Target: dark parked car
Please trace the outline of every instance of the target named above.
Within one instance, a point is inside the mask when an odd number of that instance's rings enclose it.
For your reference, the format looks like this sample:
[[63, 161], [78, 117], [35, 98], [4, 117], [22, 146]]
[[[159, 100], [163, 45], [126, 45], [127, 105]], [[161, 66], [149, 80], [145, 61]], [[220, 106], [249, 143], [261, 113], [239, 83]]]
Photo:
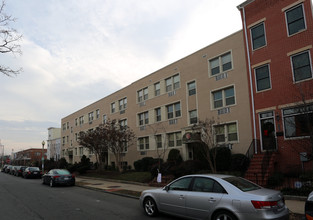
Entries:
[[25, 166], [15, 166], [14, 169], [14, 175], [17, 176], [22, 176], [23, 175], [23, 171], [28, 167]]
[[1, 172], [5, 172], [5, 170], [8, 165], [4, 165], [2, 168]]
[[16, 167], [18, 166], [12, 166], [12, 168], [11, 168], [9, 173], [12, 175], [15, 175]]
[[5, 169], [5, 173], [10, 173], [10, 169], [11, 170], [13, 166], [12, 165], [8, 165]]
[[308, 197], [305, 203], [305, 214], [306, 220], [313, 220], [313, 192], [311, 192]]
[[160, 212], [166, 213], [178, 216], [192, 219], [229, 220], [289, 220], [289, 211], [285, 204], [283, 195], [281, 192], [261, 187], [243, 178], [227, 175], [208, 174], [206, 175], [194, 175], [184, 176], [172, 182], [163, 188], [159, 189], [146, 190], [142, 192], [140, 199], [140, 203], [144, 210], [148, 216], [153, 216]]
[[49, 184], [51, 188], [52, 187], [56, 185], [69, 185], [74, 186], [75, 184], [75, 176], [71, 174], [68, 170], [62, 169], [53, 169], [49, 171], [49, 172], [42, 176], [42, 183], [45, 184]]
[[23, 178], [41, 178], [42, 174], [42, 173], [39, 168], [40, 167], [27, 167], [23, 172]]

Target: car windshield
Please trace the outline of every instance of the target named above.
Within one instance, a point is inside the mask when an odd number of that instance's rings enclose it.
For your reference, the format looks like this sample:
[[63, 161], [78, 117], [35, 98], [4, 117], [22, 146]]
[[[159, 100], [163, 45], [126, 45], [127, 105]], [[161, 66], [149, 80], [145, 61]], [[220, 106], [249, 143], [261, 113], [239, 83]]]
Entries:
[[65, 170], [57, 170], [57, 174], [68, 175], [70, 175], [69, 171]]
[[239, 189], [244, 192], [256, 190], [260, 189], [261, 187], [257, 185], [242, 178], [236, 177], [227, 177], [222, 179], [230, 183]]
[[37, 167], [30, 167], [29, 170], [32, 171], [39, 171], [39, 168]]

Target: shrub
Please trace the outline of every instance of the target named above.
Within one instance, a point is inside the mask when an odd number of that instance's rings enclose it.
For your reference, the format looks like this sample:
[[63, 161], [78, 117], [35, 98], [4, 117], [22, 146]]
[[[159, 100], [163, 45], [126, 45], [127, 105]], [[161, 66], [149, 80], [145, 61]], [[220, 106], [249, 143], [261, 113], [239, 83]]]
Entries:
[[174, 175], [176, 179], [177, 178], [180, 177], [180, 176], [197, 173], [200, 170], [206, 169], [207, 168], [205, 163], [201, 161], [195, 160], [188, 160], [183, 162], [179, 165], [177, 165], [170, 168], [170, 174]]
[[[135, 161], [134, 163], [134, 167], [136, 171], [151, 171], [152, 167], [154, 167], [154, 165], [159, 163], [159, 159], [158, 158], [146, 157], [145, 157], [140, 160]], [[161, 158], [161, 162], [162, 164], [162, 160]]]
[[168, 155], [168, 157], [167, 161], [171, 163], [173, 163], [177, 165], [181, 163], [182, 163], [183, 160], [180, 154], [180, 151], [176, 149], [171, 149]]
[[216, 171], [225, 171], [229, 170], [229, 169], [231, 162], [231, 152], [229, 148], [227, 147], [216, 147], [212, 149], [211, 150], [211, 158], [213, 162], [213, 156], [216, 152], [216, 159], [215, 157], [216, 165]]
[[268, 182], [268, 186], [272, 187], [281, 186], [284, 180], [284, 175], [282, 173], [276, 172], [278, 173], [274, 173], [273, 175], [269, 177]]
[[230, 156], [232, 157], [231, 158], [230, 171], [241, 171], [243, 174], [246, 171], [249, 165], [249, 158], [242, 154], [234, 154]]

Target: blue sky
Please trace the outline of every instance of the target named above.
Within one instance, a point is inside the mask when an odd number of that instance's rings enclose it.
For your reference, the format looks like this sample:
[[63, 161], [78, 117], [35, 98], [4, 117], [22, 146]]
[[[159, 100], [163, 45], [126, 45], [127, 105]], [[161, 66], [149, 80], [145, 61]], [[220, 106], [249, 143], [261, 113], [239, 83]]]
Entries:
[[52, 127], [60, 127], [61, 119], [85, 106], [90, 104], [175, 61], [242, 29], [240, 14], [236, 7], [244, 1], [240, 0], [139, 0], [28, 0], [6, 0], [5, 12], [18, 19], [13, 25], [23, 36], [21, 43], [23, 56], [0, 55], [0, 64], [24, 68], [21, 74], [15, 77], [0, 76], [0, 138], [6, 153], [14, 152], [32, 147], [40, 149], [42, 140], [46, 140], [48, 136], [47, 128]]

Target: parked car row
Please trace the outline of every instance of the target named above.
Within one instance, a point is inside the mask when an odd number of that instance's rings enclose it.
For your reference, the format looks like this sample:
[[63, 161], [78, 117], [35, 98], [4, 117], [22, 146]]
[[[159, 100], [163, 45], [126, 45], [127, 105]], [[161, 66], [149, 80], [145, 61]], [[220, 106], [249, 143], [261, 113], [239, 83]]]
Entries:
[[75, 176], [71, 174], [68, 170], [64, 169], [53, 169], [43, 175], [41, 170], [37, 167], [16, 166], [10, 165], [4, 165], [4, 166], [1, 171], [2, 172], [17, 176], [20, 176], [27, 179], [30, 178], [42, 178], [42, 184], [48, 184], [52, 187], [58, 185], [67, 185], [74, 186], [75, 184]]

